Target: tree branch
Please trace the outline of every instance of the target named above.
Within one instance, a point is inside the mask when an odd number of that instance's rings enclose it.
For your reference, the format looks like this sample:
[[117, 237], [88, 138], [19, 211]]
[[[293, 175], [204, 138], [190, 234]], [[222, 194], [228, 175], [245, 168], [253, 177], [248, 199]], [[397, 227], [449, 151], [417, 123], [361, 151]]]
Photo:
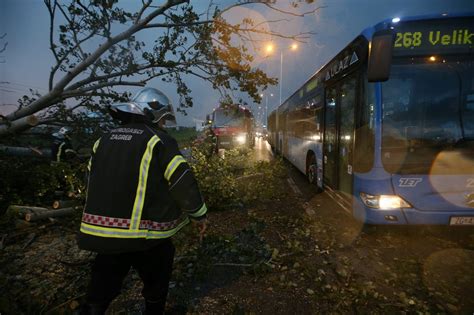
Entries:
[[111, 82], [107, 82], [101, 83], [87, 87], [88, 88], [73, 90], [69, 90], [62, 93], [62, 98], [64, 99], [85, 95], [86, 92], [93, 91], [106, 87], [119, 86], [145, 86], [145, 82], [137, 82], [117, 81], [113, 81]]
[[309, 11], [302, 13], [297, 13], [280, 9], [277, 8], [268, 3], [264, 3], [267, 7], [278, 12], [289, 15], [299, 17], [304, 17], [304, 16], [312, 14], [318, 11], [322, 8], [324, 8], [327, 6], [320, 6], [310, 11]]
[[112, 46], [125, 39], [142, 29], [152, 20], [157, 16], [163, 14], [168, 9], [172, 7], [186, 2], [186, 0], [168, 0], [165, 4], [156, 9], [147, 16], [121, 33], [109, 39], [101, 45], [91, 54], [84, 60], [72, 69], [58, 82], [50, 92], [34, 101], [26, 107], [20, 109], [6, 116], [7, 119], [11, 121], [27, 116], [40, 110], [50, 105], [52, 100], [57, 98], [61, 98], [61, 94], [66, 86], [77, 76], [90, 66], [92, 64], [104, 53]]
[[153, 0], [149, 0], [145, 2], [142, 0], [142, 4], [143, 4], [141, 9], [140, 10], [137, 14], [135, 21], [136, 24], [141, 18], [146, 9], [151, 5], [152, 1]]

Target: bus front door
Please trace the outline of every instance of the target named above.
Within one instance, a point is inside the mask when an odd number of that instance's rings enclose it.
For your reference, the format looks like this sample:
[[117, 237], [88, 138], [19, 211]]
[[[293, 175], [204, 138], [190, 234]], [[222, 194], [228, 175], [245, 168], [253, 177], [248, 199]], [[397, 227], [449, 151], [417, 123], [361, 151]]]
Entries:
[[340, 85], [339, 111], [338, 116], [339, 125], [338, 132], [339, 147], [338, 152], [338, 190], [349, 195], [352, 195], [353, 183], [353, 172], [352, 167], [354, 135], [354, 110], [356, 102], [356, 80], [353, 78], [346, 80]]
[[325, 122], [324, 126], [325, 126], [323, 146], [323, 164], [324, 184], [334, 189], [337, 189], [337, 140], [336, 115], [337, 93], [336, 88], [329, 88], [326, 93]]
[[352, 155], [354, 139], [353, 133], [354, 127], [354, 109], [356, 102], [356, 78], [350, 78], [337, 85], [330, 88], [326, 91], [326, 102], [324, 144], [323, 146], [324, 152], [324, 183], [331, 188], [342, 192], [347, 195], [351, 195], [353, 187]]

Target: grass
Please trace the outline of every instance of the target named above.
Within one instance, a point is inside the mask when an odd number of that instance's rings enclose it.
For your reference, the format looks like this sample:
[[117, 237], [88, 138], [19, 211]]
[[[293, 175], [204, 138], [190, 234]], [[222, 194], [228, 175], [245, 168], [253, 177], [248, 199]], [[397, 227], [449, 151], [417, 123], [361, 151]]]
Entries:
[[196, 128], [188, 127], [182, 127], [178, 130], [172, 129], [167, 130], [167, 131], [172, 137], [176, 139], [180, 148], [184, 148], [185, 147], [190, 146], [191, 142], [197, 138], [198, 132], [194, 129]]

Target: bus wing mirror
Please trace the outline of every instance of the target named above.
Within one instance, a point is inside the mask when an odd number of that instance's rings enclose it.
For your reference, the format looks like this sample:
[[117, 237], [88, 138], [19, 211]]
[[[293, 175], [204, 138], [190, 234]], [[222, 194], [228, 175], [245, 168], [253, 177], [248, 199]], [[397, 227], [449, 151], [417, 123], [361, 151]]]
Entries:
[[367, 72], [369, 82], [381, 82], [386, 81], [389, 79], [393, 48], [394, 36], [393, 32], [390, 30], [383, 30], [375, 33], [372, 39], [369, 55], [368, 66], [368, 74]]

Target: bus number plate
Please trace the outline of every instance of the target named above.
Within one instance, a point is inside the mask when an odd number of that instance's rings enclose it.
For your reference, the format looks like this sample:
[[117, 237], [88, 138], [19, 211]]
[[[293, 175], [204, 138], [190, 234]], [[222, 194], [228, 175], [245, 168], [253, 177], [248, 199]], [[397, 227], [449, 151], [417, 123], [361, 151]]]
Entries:
[[451, 217], [450, 220], [450, 225], [474, 225], [474, 217]]

